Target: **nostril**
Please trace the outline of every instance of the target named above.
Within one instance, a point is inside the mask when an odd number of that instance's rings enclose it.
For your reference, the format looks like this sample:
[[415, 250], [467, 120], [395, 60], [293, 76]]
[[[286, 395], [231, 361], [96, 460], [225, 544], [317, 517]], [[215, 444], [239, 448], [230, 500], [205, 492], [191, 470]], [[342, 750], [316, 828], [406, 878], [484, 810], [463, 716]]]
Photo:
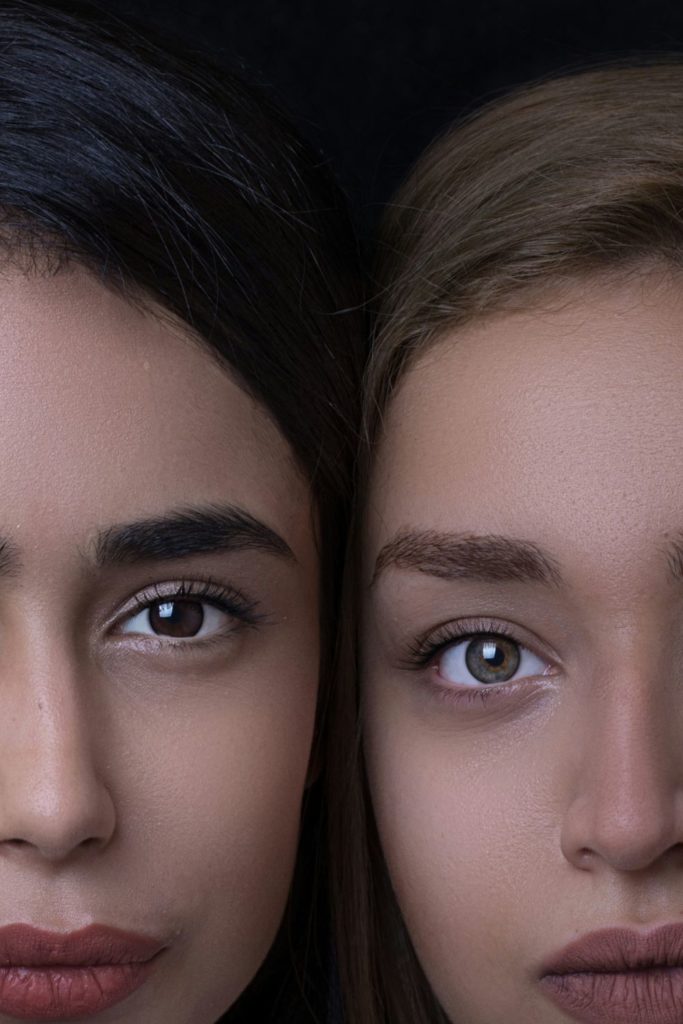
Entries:
[[17, 837], [13, 837], [0, 841], [0, 849], [21, 851], [33, 850], [50, 859], [61, 859], [78, 850], [82, 853], [92, 852], [107, 844], [106, 840], [96, 835], [91, 835], [72, 843], [41, 843]]
[[103, 840], [97, 836], [93, 836], [85, 839], [79, 844], [81, 848], [89, 849], [95, 847], [101, 846], [103, 844]]

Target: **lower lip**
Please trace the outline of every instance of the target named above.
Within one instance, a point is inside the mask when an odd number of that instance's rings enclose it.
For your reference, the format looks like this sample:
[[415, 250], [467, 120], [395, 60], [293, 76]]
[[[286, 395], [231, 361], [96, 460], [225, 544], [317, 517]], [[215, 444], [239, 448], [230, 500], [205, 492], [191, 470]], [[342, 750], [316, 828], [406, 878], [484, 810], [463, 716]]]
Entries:
[[544, 991], [560, 1008], [582, 1024], [642, 1024], [683, 1024], [683, 967], [662, 967], [614, 973], [598, 973], [584, 972], [561, 975], [547, 975], [540, 980]]
[[0, 1013], [19, 1019], [60, 1021], [77, 1019], [98, 1013], [120, 1002], [141, 986], [153, 969], [155, 957], [150, 962], [85, 966], [8, 967], [0, 968]]

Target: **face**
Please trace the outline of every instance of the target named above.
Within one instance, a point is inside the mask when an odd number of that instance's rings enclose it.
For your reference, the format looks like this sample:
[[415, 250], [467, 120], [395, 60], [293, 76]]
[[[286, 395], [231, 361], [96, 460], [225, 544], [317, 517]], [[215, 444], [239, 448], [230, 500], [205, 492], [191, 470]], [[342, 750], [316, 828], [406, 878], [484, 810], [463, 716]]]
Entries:
[[6, 275], [0, 280], [0, 649], [0, 963], [22, 966], [0, 970], [0, 1022], [17, 1018], [161, 1024], [212, 1024], [250, 981], [269, 948], [283, 913], [292, 871], [314, 719], [318, 668], [317, 560], [308, 489], [275, 425], [198, 343], [167, 321], [134, 308], [75, 269], [49, 278]]
[[366, 579], [362, 645], [367, 764], [379, 831], [397, 899], [424, 972], [451, 1021], [467, 1024], [556, 1024], [560, 1022], [678, 1024], [683, 1020], [683, 506], [683, 292], [680, 281], [644, 279], [636, 285], [582, 287], [548, 310], [504, 316], [446, 337], [408, 371], [387, 413], [373, 471], [366, 522]]

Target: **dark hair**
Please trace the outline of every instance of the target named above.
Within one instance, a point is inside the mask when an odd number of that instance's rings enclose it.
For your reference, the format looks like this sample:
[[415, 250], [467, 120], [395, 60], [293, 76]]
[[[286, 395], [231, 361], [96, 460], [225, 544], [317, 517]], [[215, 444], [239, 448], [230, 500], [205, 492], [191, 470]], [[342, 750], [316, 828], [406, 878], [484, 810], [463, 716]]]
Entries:
[[[415, 361], [448, 333], [489, 317], [558, 301], [567, 285], [603, 278], [644, 275], [654, 269], [679, 270], [683, 262], [683, 60], [598, 67], [528, 86], [482, 108], [438, 139], [417, 162], [386, 212], [379, 239], [377, 314], [364, 399], [364, 433], [359, 472], [359, 502], [361, 506], [386, 405]], [[337, 689], [330, 789], [337, 926], [341, 941], [341, 968], [349, 1019], [356, 1024], [442, 1024], [445, 1019], [417, 961], [393, 893], [374, 822], [365, 774], [360, 735], [361, 702], [358, 690], [350, 686]], [[360, 522], [355, 526], [346, 599], [349, 617], [357, 603]], [[355, 637], [347, 638], [345, 658], [353, 666]]]
[[318, 155], [301, 140], [271, 100], [234, 74], [210, 69], [82, 4], [42, 4], [17, 1], [0, 6], [0, 261], [20, 262], [50, 272], [71, 261], [83, 265], [108, 286], [182, 320], [275, 420], [311, 485], [321, 557], [322, 680], [331, 674], [338, 581], [341, 569], [351, 489], [363, 340], [358, 310], [356, 248], [345, 204]]

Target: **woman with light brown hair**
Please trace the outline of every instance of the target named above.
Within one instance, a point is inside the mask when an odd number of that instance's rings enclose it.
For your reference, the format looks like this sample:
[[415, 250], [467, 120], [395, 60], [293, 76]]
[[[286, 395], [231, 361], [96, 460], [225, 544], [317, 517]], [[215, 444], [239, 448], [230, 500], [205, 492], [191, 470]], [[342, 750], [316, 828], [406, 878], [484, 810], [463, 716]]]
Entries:
[[337, 694], [338, 746], [332, 751], [333, 829], [342, 979], [348, 1020], [356, 1024], [557, 1024], [561, 1022], [679, 1024], [683, 1018], [683, 179], [683, 64], [662, 63], [587, 71], [526, 88], [483, 109], [443, 137], [419, 161], [388, 211], [381, 240], [376, 334], [366, 393], [366, 446], [362, 466], [353, 595], [359, 607], [359, 694]]

